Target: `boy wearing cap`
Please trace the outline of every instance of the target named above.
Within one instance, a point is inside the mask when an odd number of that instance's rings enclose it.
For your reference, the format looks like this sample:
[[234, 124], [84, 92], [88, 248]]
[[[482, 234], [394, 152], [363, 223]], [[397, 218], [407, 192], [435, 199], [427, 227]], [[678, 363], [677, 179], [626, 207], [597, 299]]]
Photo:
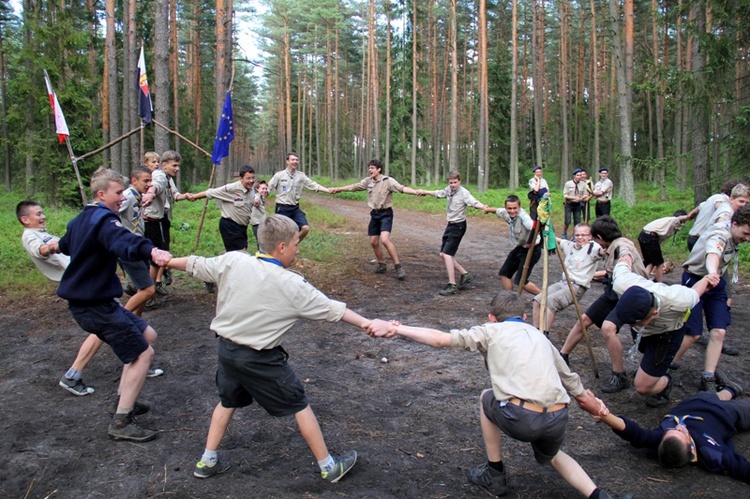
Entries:
[[613, 184], [609, 178], [609, 170], [605, 167], [601, 167], [598, 171], [601, 179], [594, 185], [593, 195], [596, 199], [596, 204], [595, 211], [597, 218], [606, 215], [610, 215], [610, 203], [613, 191]]
[[580, 223], [582, 206], [586, 195], [585, 182], [581, 182], [581, 169], [577, 168], [572, 171], [573, 178], [565, 183], [563, 191], [565, 202], [564, 228], [562, 234], [562, 239], [567, 239], [567, 231], [572, 219], [575, 226]]
[[718, 283], [716, 276], [706, 276], [700, 280], [691, 288], [676, 284], [672, 286], [654, 282], [637, 274], [632, 271], [633, 258], [630, 254], [620, 258], [613, 271], [613, 291], [621, 296], [614, 310], [608, 315], [607, 320], [615, 324], [618, 329], [626, 324], [636, 326], [638, 331], [637, 343], [638, 349], [643, 355], [635, 377], [634, 386], [639, 393], [649, 396], [645, 403], [651, 407], [659, 407], [669, 402], [669, 396], [672, 386], [671, 377], [667, 374], [671, 363], [681, 344], [685, 331], [684, 327], [687, 314], [697, 303], [709, 287]]
[[734, 213], [730, 222], [717, 223], [701, 236], [696, 243], [688, 259], [683, 265], [685, 269], [681, 280], [684, 286], [693, 287], [704, 277], [710, 277], [717, 282], [703, 295], [700, 301], [692, 310], [686, 325], [685, 337], [674, 361], [679, 361], [684, 354], [702, 335], [704, 313], [706, 318], [706, 324], [710, 332], [710, 338], [707, 346], [703, 372], [701, 376], [700, 387], [701, 391], [716, 391], [716, 378], [715, 374], [721, 353], [727, 326], [732, 322], [727, 300], [726, 282], [723, 276], [738, 250], [739, 244], [750, 241], [750, 206], [743, 206]]

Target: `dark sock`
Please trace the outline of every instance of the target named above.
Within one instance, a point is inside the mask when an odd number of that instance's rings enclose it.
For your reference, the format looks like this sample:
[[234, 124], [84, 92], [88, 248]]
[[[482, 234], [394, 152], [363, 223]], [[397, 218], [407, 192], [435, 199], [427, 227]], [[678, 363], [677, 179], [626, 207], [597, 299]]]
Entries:
[[500, 473], [504, 473], [504, 466], [502, 460], [497, 462], [492, 462], [488, 461], [488, 466], [494, 470]]
[[737, 395], [735, 391], [735, 390], [728, 386], [722, 386], [721, 389], [726, 390], [730, 392], [732, 396], [732, 399], [734, 399]]
[[599, 499], [600, 493], [600, 489], [598, 488], [596, 488], [589, 497], [589, 499]]

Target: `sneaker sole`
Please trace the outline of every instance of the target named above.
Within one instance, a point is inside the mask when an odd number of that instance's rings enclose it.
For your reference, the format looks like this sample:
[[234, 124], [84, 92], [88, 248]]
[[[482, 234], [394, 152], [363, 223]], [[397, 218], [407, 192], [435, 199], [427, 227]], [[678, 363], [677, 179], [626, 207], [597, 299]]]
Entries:
[[161, 376], [164, 374], [164, 370], [156, 368], [158, 369], [149, 370], [146, 377], [149, 378], [153, 378]]
[[336, 483], [342, 479], [354, 466], [355, 465], [357, 460], [357, 456], [355, 456], [355, 458], [351, 465], [347, 469], [343, 471], [341, 475], [335, 479], [330, 481], [330, 483]]
[[109, 438], [116, 441], [122, 441], [143, 442], [147, 442], [155, 439], [157, 435], [156, 432], [155, 434], [144, 437], [120, 436], [114, 435], [108, 433]]
[[204, 479], [221, 474], [227, 471], [227, 470], [232, 466], [228, 464], [226, 465], [218, 465], [217, 463], [217, 466], [221, 466], [221, 468], [217, 470], [217, 471], [213, 473], [208, 475], [204, 475], [200, 474], [196, 471], [194, 471], [193, 476], [200, 479]]
[[69, 392], [77, 396], [84, 396], [92, 394], [95, 392], [95, 389], [91, 387], [87, 387], [86, 392], [79, 392], [66, 385], [66, 384], [61, 381], [60, 380], [59, 385], [59, 386], [63, 388]]

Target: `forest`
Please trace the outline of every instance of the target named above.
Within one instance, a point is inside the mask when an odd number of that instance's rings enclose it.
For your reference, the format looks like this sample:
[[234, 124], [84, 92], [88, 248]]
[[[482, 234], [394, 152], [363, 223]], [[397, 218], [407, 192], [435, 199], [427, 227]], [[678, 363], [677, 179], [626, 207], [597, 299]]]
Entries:
[[[213, 168], [210, 157], [226, 92], [232, 91], [235, 136], [229, 157], [215, 168], [214, 184], [224, 184], [242, 164], [251, 164], [262, 177], [282, 168], [286, 152], [297, 151], [303, 171], [333, 181], [364, 176], [367, 160], [380, 157], [388, 174], [413, 185], [440, 183], [453, 168], [478, 189], [524, 187], [534, 165], [543, 164], [550, 186], [561, 186], [575, 168], [610, 167], [618, 196], [632, 206], [637, 181], [659, 186], [663, 200], [671, 189], [693, 191], [696, 202], [706, 198], [729, 178], [745, 175], [750, 150], [749, 51], [750, 0], [467, 1], [451, 0], [210, 0], [20, 0], [0, 2], [0, 64], [3, 182], [7, 190], [20, 189], [53, 205], [81, 203], [69, 150], [58, 142], [44, 79], [47, 72], [69, 126], [71, 151], [76, 158], [103, 147], [102, 151], [77, 162], [85, 184], [90, 172], [103, 165], [125, 173], [138, 163], [142, 151], [176, 149], [184, 156], [179, 182], [188, 186], [208, 182]], [[137, 61], [143, 47], [153, 108], [153, 122], [143, 124], [138, 112]], [[260, 44], [261, 55], [250, 59], [238, 35], [238, 27], [247, 24]]]

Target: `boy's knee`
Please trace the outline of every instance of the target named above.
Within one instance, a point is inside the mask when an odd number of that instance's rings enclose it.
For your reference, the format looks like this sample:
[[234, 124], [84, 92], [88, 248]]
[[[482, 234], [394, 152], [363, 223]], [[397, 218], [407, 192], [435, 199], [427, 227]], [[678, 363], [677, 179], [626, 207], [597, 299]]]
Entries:
[[155, 352], [153, 348], [150, 344], [149, 347], [145, 350], [139, 355], [137, 360], [142, 360], [146, 362], [150, 365], [153, 360]]
[[711, 329], [710, 332], [710, 338], [713, 340], [723, 341], [726, 333], [726, 330], [722, 329]]
[[143, 335], [144, 337], [148, 342], [151, 347], [155, 342], [158, 336], [155, 330], [150, 326], [149, 326], [144, 330]]
[[155, 293], [155, 285], [151, 285], [151, 286], [138, 290], [138, 292], [144, 294], [142, 295], [148, 299], [150, 299]]
[[604, 338], [607, 339], [617, 335], [618, 330], [616, 324], [609, 321], [605, 321], [602, 325], [601, 331]]

